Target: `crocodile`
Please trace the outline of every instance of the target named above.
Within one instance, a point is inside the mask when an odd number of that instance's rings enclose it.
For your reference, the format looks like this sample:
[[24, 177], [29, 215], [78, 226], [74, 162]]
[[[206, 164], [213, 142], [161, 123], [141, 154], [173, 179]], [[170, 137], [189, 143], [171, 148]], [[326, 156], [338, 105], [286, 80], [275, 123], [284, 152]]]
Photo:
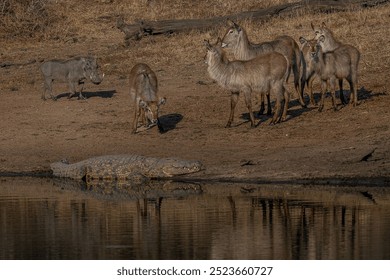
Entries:
[[123, 180], [142, 180], [142, 178], [158, 179], [159, 178], [167, 178], [197, 172], [204, 169], [203, 164], [199, 161], [184, 160], [176, 158], [156, 158], [137, 155], [105, 155], [91, 158], [71, 164], [65, 160], [53, 163], [50, 166], [54, 177], [62, 177], [89, 182], [104, 180], [108, 181]]

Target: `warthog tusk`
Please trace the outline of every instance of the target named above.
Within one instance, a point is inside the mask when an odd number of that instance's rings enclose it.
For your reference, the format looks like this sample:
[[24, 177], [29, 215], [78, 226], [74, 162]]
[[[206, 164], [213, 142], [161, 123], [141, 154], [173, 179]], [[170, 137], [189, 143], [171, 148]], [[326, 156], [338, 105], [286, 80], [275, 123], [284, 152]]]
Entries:
[[105, 74], [106, 73], [103, 73], [102, 78], [104, 78]]

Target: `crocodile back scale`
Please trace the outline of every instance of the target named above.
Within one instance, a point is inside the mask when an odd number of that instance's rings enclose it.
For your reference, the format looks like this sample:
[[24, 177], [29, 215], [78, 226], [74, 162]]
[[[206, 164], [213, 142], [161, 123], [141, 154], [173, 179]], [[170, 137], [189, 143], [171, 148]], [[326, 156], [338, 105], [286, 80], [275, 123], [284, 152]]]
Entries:
[[71, 164], [66, 161], [55, 162], [50, 165], [54, 176], [59, 177], [64, 177], [73, 179], [90, 181], [97, 180], [130, 180], [138, 175], [150, 178], [165, 178], [197, 172], [203, 169], [202, 163], [198, 161], [185, 160], [174, 158], [160, 158], [146, 157], [138, 155], [108, 155], [91, 158]]

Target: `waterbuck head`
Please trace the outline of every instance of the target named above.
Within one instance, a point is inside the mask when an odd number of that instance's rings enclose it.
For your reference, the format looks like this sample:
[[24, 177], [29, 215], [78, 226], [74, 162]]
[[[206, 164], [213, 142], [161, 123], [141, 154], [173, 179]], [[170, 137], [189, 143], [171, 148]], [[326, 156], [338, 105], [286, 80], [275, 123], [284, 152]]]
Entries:
[[102, 81], [104, 77], [104, 72], [102, 76], [100, 76], [99, 72], [99, 68], [100, 68], [97, 62], [97, 59], [93, 57], [84, 57], [82, 58], [83, 66], [84, 76], [90, 79], [92, 83], [96, 84], [100, 84]]
[[244, 31], [239, 25], [234, 22], [229, 20], [230, 26], [229, 28], [222, 39], [222, 47], [225, 48], [230, 48], [235, 49], [241, 40], [244, 35]]
[[[302, 45], [301, 49], [302, 51], [303, 57], [304, 55], [305, 60], [313, 60], [317, 62], [318, 61], [321, 49], [321, 47], [317, 39], [306, 40], [304, 37], [300, 37], [299, 40]], [[323, 39], [323, 36], [319, 37]]]
[[219, 61], [224, 61], [225, 59], [225, 55], [222, 49], [221, 43], [221, 39], [222, 38], [218, 37], [216, 44], [212, 45], [208, 40], [204, 40], [204, 44], [205, 44], [207, 52], [206, 53], [205, 59], [205, 63], [209, 65], [213, 65], [214, 62]]
[[326, 38], [333, 38], [334, 36], [332, 31], [328, 28], [327, 28], [325, 23], [323, 21], [322, 24], [318, 26], [317, 26], [312, 23], [311, 22], [311, 26], [315, 34], [315, 39], [319, 40], [320, 36], [324, 36]]
[[148, 101], [140, 100], [139, 102], [139, 106], [143, 109], [145, 113], [145, 117], [148, 122], [148, 126], [153, 126], [158, 124], [159, 110], [160, 106], [166, 103], [166, 98], [164, 97], [162, 98], [161, 98], [157, 101]]

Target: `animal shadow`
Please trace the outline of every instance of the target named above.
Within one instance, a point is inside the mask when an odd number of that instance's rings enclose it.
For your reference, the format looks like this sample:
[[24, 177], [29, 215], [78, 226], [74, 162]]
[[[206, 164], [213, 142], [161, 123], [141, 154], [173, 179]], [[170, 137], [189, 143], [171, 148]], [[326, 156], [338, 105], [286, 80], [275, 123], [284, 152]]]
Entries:
[[361, 87], [358, 91], [358, 100], [367, 100], [372, 98], [376, 96], [383, 96], [387, 94], [384, 92], [377, 92], [373, 93], [372, 91], [367, 89], [363, 87]]
[[[103, 90], [105, 91], [89, 92], [82, 92], [82, 94], [86, 100], [87, 99], [94, 97], [107, 98], [112, 98], [116, 92], [116, 90]], [[63, 98], [67, 98], [68, 97], [68, 93], [64, 93], [57, 95], [57, 99]], [[73, 98], [78, 97], [79, 93], [78, 92], [74, 94], [70, 97]]]
[[[298, 117], [304, 113], [309, 111], [313, 109], [308, 107], [302, 108], [298, 100], [291, 100], [289, 103], [289, 108], [287, 112], [287, 117], [286, 121], [288, 121], [292, 118], [294, 118]], [[261, 124], [266, 122], [267, 120], [271, 120], [273, 116], [273, 111], [271, 115], [267, 115], [266, 113], [260, 115], [258, 110], [252, 112], [256, 120], [260, 121], [255, 125], [256, 127]], [[250, 121], [249, 113], [245, 112], [247, 113], [242, 113], [240, 117], [245, 121], [239, 125], [246, 123]], [[275, 107], [275, 102], [271, 102], [272, 109], [273, 108]]]
[[176, 128], [176, 126], [183, 118], [184, 117], [180, 114], [174, 113], [175, 114], [170, 114], [161, 116], [160, 115], [158, 124], [159, 132], [161, 133], [165, 133]]

